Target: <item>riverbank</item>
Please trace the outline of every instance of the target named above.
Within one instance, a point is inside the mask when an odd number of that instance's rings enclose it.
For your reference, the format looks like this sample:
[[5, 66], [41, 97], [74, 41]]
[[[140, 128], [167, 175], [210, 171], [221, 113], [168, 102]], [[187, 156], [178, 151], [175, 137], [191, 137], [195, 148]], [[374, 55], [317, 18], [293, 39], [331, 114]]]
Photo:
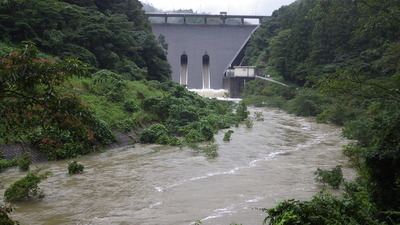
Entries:
[[[4, 153], [5, 159], [10, 160], [15, 158], [20, 157], [27, 151], [32, 157], [32, 163], [39, 163], [43, 162], [48, 161], [47, 157], [39, 152], [33, 148], [27, 143], [10, 143], [6, 144], [0, 145], [0, 152]], [[130, 145], [134, 143], [139, 142], [139, 137], [135, 131], [132, 131], [126, 134], [118, 131], [114, 131], [115, 136], [116, 136], [118, 141], [106, 147], [107, 150], [123, 147]]]

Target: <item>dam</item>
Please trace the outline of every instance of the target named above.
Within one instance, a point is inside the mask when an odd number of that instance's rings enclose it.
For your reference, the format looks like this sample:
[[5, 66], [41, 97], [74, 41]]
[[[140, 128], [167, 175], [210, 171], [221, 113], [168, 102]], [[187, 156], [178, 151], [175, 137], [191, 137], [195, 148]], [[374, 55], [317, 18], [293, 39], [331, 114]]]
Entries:
[[[191, 89], [224, 89], [223, 80], [226, 70], [235, 66], [240, 66], [243, 58], [246, 45], [251, 35], [257, 28], [264, 16], [228, 15], [222, 11], [220, 15], [198, 14], [188, 14], [148, 13], [146, 15], [151, 22], [153, 33], [157, 39], [161, 34], [168, 45], [167, 54], [167, 58], [172, 70], [172, 80], [184, 85]], [[253, 20], [257, 20], [258, 24], [250, 23], [246, 22], [246, 19]], [[154, 18], [158, 18], [158, 22], [154, 22]]]

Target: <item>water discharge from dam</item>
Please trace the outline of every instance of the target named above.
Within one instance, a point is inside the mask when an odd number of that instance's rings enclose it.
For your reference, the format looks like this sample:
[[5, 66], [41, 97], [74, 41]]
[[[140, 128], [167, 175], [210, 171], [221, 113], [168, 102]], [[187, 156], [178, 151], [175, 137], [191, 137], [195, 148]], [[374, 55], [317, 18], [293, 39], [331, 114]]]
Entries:
[[203, 70], [202, 68], [203, 84], [203, 89], [210, 89], [210, 58], [208, 54], [207, 53], [203, 56], [202, 60]]
[[[136, 145], [81, 157], [76, 160], [85, 166], [84, 174], [67, 176], [67, 166], [68, 160], [35, 164], [31, 168], [39, 167], [46, 171], [50, 171], [54, 174], [40, 184], [46, 196], [40, 200], [17, 203], [11, 216], [23, 224], [49, 225], [92, 224], [98, 225], [121, 224], [149, 225], [160, 224], [188, 225], [199, 219], [205, 224], [217, 224], [226, 225], [234, 222], [248, 225], [261, 224], [265, 214], [255, 208], [271, 207], [281, 200], [293, 198], [303, 200], [309, 199], [323, 187], [315, 182], [313, 173], [317, 168], [328, 169], [340, 164], [345, 165], [347, 160], [341, 155], [341, 146], [349, 142], [341, 137], [341, 127], [324, 124], [318, 124], [311, 118], [296, 117], [278, 110], [265, 108], [257, 109], [251, 108], [253, 119], [255, 111], [262, 112], [264, 121], [254, 121], [254, 125], [251, 129], [241, 125], [237, 128], [230, 128], [234, 131], [231, 142], [223, 142], [224, 130], [215, 135], [216, 142], [219, 146], [219, 157], [209, 160], [202, 154], [185, 147], [181, 148], [156, 145]], [[2, 173], [0, 181], [6, 187], [25, 174], [14, 168]], [[344, 171], [345, 177], [352, 177], [353, 172], [345, 167]]]
[[180, 84], [185, 85], [189, 84], [188, 83], [187, 78], [188, 80], [188, 56], [186, 54], [182, 54], [181, 56], [181, 60], [180, 79]]

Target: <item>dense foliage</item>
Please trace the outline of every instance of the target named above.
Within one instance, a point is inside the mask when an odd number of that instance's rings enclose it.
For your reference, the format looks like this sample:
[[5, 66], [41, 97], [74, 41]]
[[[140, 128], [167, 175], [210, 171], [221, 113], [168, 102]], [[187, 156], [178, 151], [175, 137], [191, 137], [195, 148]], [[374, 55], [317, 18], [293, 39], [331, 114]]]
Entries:
[[286, 200], [279, 203], [274, 207], [269, 209], [260, 209], [268, 214], [263, 224], [278, 225], [307, 224], [311, 225], [330, 224], [347, 224], [351, 225], [366, 224], [381, 224], [375, 217], [377, 211], [373, 204], [368, 201], [368, 197], [365, 190], [359, 189], [358, 191], [350, 190], [343, 194], [342, 198], [338, 198], [324, 190], [314, 196], [312, 200], [308, 201], [290, 200]]
[[151, 32], [150, 25], [146, 19], [141, 4], [138, 0], [122, 0], [108, 1], [96, 0], [86, 1], [64, 0], [9, 0], [0, 2], [0, 41], [16, 43], [23, 41], [34, 41], [40, 49], [50, 54], [68, 58], [76, 58], [91, 65], [96, 68], [107, 69], [136, 80], [145, 78], [163, 81], [169, 79], [171, 71], [164, 52], [161, 48]]
[[246, 106], [242, 103], [237, 106], [236, 113], [234, 113], [234, 108], [235, 104], [228, 102], [222, 102], [215, 99], [205, 99], [196, 94], [190, 92], [184, 87], [173, 82], [165, 82], [159, 85], [159, 89], [164, 91], [167, 96], [154, 98], [152, 97], [143, 99], [141, 103], [141, 108], [148, 114], [153, 115], [154, 120], [158, 122], [147, 129], [143, 130], [140, 136], [140, 141], [144, 143], [172, 144], [176, 145], [176, 140], [170, 136], [183, 137], [183, 141], [188, 143], [212, 141], [215, 133], [220, 129], [227, 128], [242, 121], [247, 117], [248, 113]]
[[68, 163], [68, 174], [71, 175], [76, 174], [83, 173], [84, 167], [84, 166], [76, 161], [71, 161], [69, 162]]
[[[318, 121], [344, 125], [343, 135], [357, 142], [344, 148], [344, 154], [349, 157], [349, 164], [357, 169], [359, 176], [355, 182], [367, 191], [364, 199], [377, 209], [374, 213], [363, 215], [380, 221], [395, 224], [399, 222], [400, 200], [400, 169], [399, 165], [400, 147], [400, 65], [400, 2], [395, 0], [361, 0], [357, 1], [343, 0], [299, 0], [288, 6], [285, 6], [274, 12], [272, 16], [266, 19], [250, 41], [245, 61], [249, 64], [257, 66], [276, 79], [280, 79], [291, 85], [288, 87], [260, 80], [248, 82], [243, 94], [249, 97], [244, 101], [248, 104], [279, 107], [297, 115], [308, 116], [316, 116]], [[291, 224], [288, 218], [298, 218], [295, 211], [278, 207], [270, 219], [271, 224]], [[312, 200], [311, 203], [297, 202], [290, 202], [289, 206], [293, 209], [311, 204], [326, 205], [324, 202]], [[343, 201], [341, 198], [330, 201], [338, 209], [343, 207], [334, 201]], [[338, 223], [333, 215], [324, 215], [331, 219], [329, 223]], [[301, 214], [309, 219], [312, 214]], [[345, 223], [356, 223], [356, 220]], [[301, 224], [307, 220], [299, 220]], [[313, 209], [318, 213], [318, 207]]]
[[327, 184], [334, 188], [338, 189], [343, 180], [343, 175], [342, 170], [340, 165], [339, 165], [329, 170], [323, 170], [319, 168], [314, 172], [314, 175], [316, 175], [315, 181], [323, 183], [324, 185]]
[[81, 103], [77, 97], [63, 91], [64, 86], [70, 77], [85, 77], [89, 76], [87, 65], [77, 60], [40, 57], [36, 47], [31, 43], [25, 43], [20, 50], [11, 52], [0, 60], [0, 137], [4, 142], [25, 140], [28, 135], [32, 145], [42, 151], [51, 159], [56, 159], [72, 157], [89, 152], [98, 145], [105, 145], [111, 143], [115, 138], [109, 128], [97, 118], [87, 106]]
[[40, 198], [44, 196], [43, 192], [42, 191], [38, 186], [39, 183], [43, 180], [47, 178], [50, 174], [49, 172], [43, 173], [41, 174], [37, 171], [34, 172], [30, 172], [24, 177], [16, 181], [8, 187], [4, 193], [4, 200], [8, 202], [22, 201], [25, 200], [29, 199]]

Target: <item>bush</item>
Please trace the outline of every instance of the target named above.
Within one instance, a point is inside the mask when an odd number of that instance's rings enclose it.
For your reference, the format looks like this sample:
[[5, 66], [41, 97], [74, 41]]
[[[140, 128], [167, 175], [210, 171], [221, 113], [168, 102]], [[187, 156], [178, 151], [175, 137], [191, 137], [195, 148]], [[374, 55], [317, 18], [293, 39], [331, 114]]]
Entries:
[[255, 114], [255, 117], [256, 121], [264, 121], [263, 115], [262, 111], [258, 112], [253, 113]]
[[18, 164], [18, 160], [17, 158], [12, 160], [1, 159], [0, 162], [0, 172], [2, 172], [11, 167], [19, 165]]
[[247, 118], [245, 121], [245, 124], [247, 128], [252, 128], [254, 124], [252, 119], [251, 118]]
[[168, 130], [164, 125], [160, 124], [155, 124], [144, 130], [140, 133], [140, 142], [143, 143], [149, 143], [164, 144], [168, 144], [170, 140], [168, 134]]
[[233, 130], [229, 130], [224, 134], [223, 141], [230, 141], [231, 139], [231, 134], [235, 132]]
[[124, 102], [124, 106], [125, 110], [127, 110], [129, 112], [135, 112], [139, 110], [139, 106], [137, 104], [135, 100], [128, 100]]
[[191, 106], [180, 104], [182, 105], [174, 105], [170, 106], [168, 120], [167, 122], [173, 126], [184, 126], [192, 122], [198, 121], [199, 119], [198, 108]]
[[349, 121], [355, 119], [357, 114], [355, 110], [342, 104], [337, 103], [335, 104], [329, 105], [324, 109], [322, 113], [317, 116], [316, 118], [318, 122], [330, 122], [334, 124], [342, 126], [347, 121]]
[[117, 140], [115, 135], [108, 124], [102, 120], [95, 118], [93, 128], [94, 136], [96, 139], [96, 141], [102, 145], [106, 146], [111, 144], [115, 142]]
[[248, 117], [249, 113], [247, 110], [247, 107], [243, 101], [241, 101], [238, 105], [236, 111], [237, 116], [239, 120], [239, 121], [243, 121], [244, 120]]
[[29, 167], [31, 163], [32, 159], [31, 155], [27, 152], [25, 152], [22, 157], [21, 157], [17, 159], [18, 163], [19, 170], [22, 171], [28, 171], [29, 169]]
[[38, 130], [30, 135], [29, 139], [32, 146], [37, 149], [41, 152], [45, 154], [49, 160], [61, 159], [78, 157], [80, 155], [87, 154], [90, 150], [86, 143], [81, 141], [82, 140], [77, 140], [77, 137], [74, 137], [72, 133], [66, 130], [60, 130], [50, 127], [46, 127]]
[[185, 136], [185, 141], [188, 143], [193, 143], [205, 141], [205, 139], [203, 135], [197, 130], [196, 129], [192, 129], [188, 131]]
[[114, 102], [121, 102], [124, 98], [124, 94], [123, 92], [126, 87], [127, 86], [126, 81], [122, 76], [111, 71], [104, 69], [102, 69], [93, 74], [92, 85], [92, 92], [99, 95], [105, 95], [109, 101]]
[[70, 161], [68, 164], [68, 174], [71, 175], [81, 173], [83, 173], [84, 166], [81, 164], [77, 163], [77, 161]]
[[38, 184], [43, 180], [47, 178], [50, 174], [49, 172], [43, 173], [45, 174], [40, 174], [37, 172], [29, 172], [26, 176], [18, 180], [9, 186], [6, 190], [4, 194], [4, 200], [8, 202], [20, 201], [35, 198], [40, 198], [44, 196], [42, 191], [38, 188]]
[[329, 170], [321, 170], [319, 167], [314, 173], [316, 176], [315, 181], [320, 182], [324, 184], [328, 184], [334, 188], [339, 188], [339, 187], [343, 180], [343, 176], [341, 166], [339, 165]]
[[0, 224], [3, 225], [18, 225], [19, 223], [19, 222], [12, 220], [9, 216], [9, 215], [13, 210], [12, 206], [6, 205], [1, 204], [0, 207]]
[[308, 89], [304, 89], [304, 90], [299, 91], [297, 96], [293, 99], [289, 101], [286, 107], [287, 107], [287, 111], [294, 114], [298, 116], [316, 116], [321, 113], [323, 109], [322, 108], [323, 105], [328, 102], [328, 99], [319, 94], [312, 90]]
[[268, 209], [260, 209], [268, 214], [263, 223], [263, 224], [278, 225], [307, 224], [313, 225], [326, 224], [349, 224], [353, 225], [364, 224], [376, 225], [381, 224], [376, 219], [377, 211], [374, 205], [369, 201], [365, 190], [360, 189], [356, 193], [344, 194], [342, 199], [337, 198], [333, 195], [324, 190], [319, 193], [310, 201], [286, 200], [277, 204], [274, 208]]
[[189, 147], [196, 151], [198, 151], [206, 154], [207, 158], [214, 158], [218, 156], [219, 155], [217, 151], [219, 146], [215, 144], [211, 144], [203, 146], [199, 146], [196, 144], [190, 144]]

